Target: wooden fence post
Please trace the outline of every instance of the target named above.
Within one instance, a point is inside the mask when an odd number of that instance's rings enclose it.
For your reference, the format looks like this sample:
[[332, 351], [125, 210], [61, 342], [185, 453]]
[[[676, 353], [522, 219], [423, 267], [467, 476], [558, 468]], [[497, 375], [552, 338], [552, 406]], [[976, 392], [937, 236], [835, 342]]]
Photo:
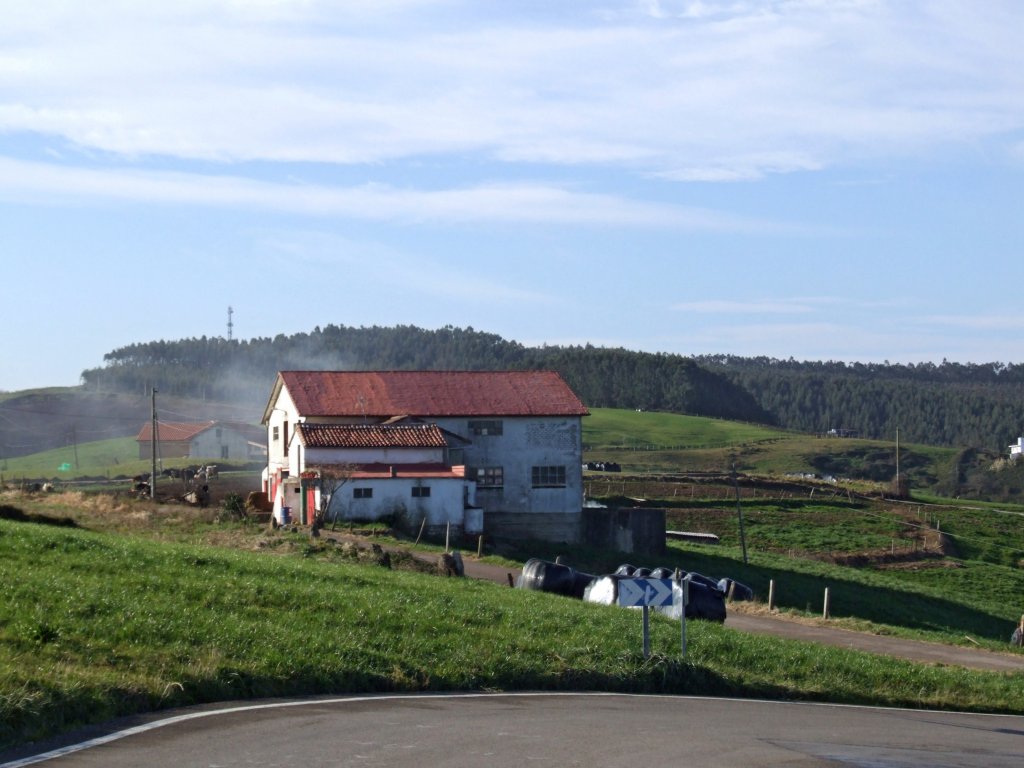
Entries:
[[768, 608], [770, 612], [774, 610], [775, 602], [775, 580], [771, 578], [769, 585]]
[[830, 591], [828, 587], [826, 587], [824, 593], [824, 598], [823, 619], [830, 619]]

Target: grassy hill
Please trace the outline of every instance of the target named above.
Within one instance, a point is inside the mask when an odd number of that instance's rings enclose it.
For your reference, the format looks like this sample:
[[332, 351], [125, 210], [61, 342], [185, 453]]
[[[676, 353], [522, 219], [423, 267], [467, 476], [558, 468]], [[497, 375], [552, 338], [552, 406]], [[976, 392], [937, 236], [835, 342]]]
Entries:
[[[0, 519], [0, 747], [123, 714], [221, 699], [346, 691], [577, 689], [712, 694], [1024, 713], [1024, 677], [929, 666], [735, 632], [699, 621], [691, 628], [689, 658], [679, 659], [678, 623], [653, 621], [653, 658], [644, 661], [639, 647], [636, 614], [561, 598], [400, 569], [409, 559], [388, 570], [355, 558], [351, 550], [287, 531], [222, 518], [218, 511], [92, 493], [23, 494], [8, 490], [0, 500], [0, 511], [23, 510], [43, 521], [67, 518], [79, 527], [65, 528]], [[916, 493], [912, 500], [884, 500], [882, 481], [830, 482], [790, 477], [844, 461], [851, 472], [895, 453], [895, 446], [873, 441], [825, 439], [738, 423], [645, 412], [597, 409], [583, 424], [587, 458], [620, 461], [621, 473], [587, 472], [588, 491], [606, 502], [666, 507], [669, 528], [715, 532], [723, 543], [712, 547], [672, 542], [662, 561], [634, 564], [683, 568], [748, 583], [763, 600], [770, 580], [776, 581], [779, 609], [808, 618], [820, 614], [823, 589], [830, 587], [834, 625], [1005, 650], [1024, 588], [1024, 507], [950, 500]], [[636, 556], [530, 542], [493, 553], [512, 570], [528, 558], [566, 556], [580, 570], [603, 574]], [[79, 470], [98, 476], [135, 466], [133, 438], [78, 445]], [[8, 460], [7, 473], [45, 471], [74, 460], [64, 450]], [[923, 446], [901, 446], [901, 456], [921, 456], [920, 474], [957, 457]], [[745, 520], [746, 563], [740, 548], [736, 495]], [[740, 472], [735, 486], [729, 474], [734, 461]], [[382, 539], [409, 548], [409, 541]]]
[[[344, 549], [283, 531], [236, 530], [234, 534], [263, 542], [250, 550], [156, 541], [163, 516], [183, 513], [149, 508], [151, 533], [109, 533], [0, 520], [0, 748], [124, 714], [226, 699], [341, 692], [475, 690], [593, 690], [726, 695], [1003, 712], [1024, 712], [1022, 676], [927, 666], [862, 653], [734, 632], [716, 624], [690, 622], [688, 658], [679, 657], [679, 624], [657, 616], [652, 621], [652, 657], [645, 660], [639, 646], [636, 613], [498, 585], [381, 568], [353, 561]], [[940, 598], [921, 589], [902, 600], [916, 616], [921, 606], [939, 622], [955, 611], [939, 612]], [[867, 598], [891, 604], [904, 593], [880, 583]], [[191, 526], [197, 535], [228, 532], [223, 524], [195, 520]], [[96, 513], [78, 509], [77, 517], [99, 523]], [[821, 575], [805, 575], [815, 585]]]
[[[848, 481], [844, 484], [862, 490], [887, 488], [897, 473], [897, 448], [895, 442], [811, 435], [750, 424], [674, 414], [594, 408], [585, 420], [583, 437], [586, 459], [616, 462], [632, 473], [730, 472], [734, 466], [739, 473], [778, 478], [794, 475], [814, 475]], [[1004, 467], [998, 472], [990, 472], [998, 457], [982, 452], [906, 443], [899, 445], [899, 472], [912, 490], [937, 495], [977, 496], [972, 491], [985, 492], [989, 498], [1008, 500], [1020, 494], [1009, 492], [1015, 484], [1024, 486], [1016, 476], [1022, 468]], [[995, 481], [1002, 477], [1013, 482], [1008, 486], [1000, 486]], [[986, 486], [977, 479], [979, 474], [990, 483]]]

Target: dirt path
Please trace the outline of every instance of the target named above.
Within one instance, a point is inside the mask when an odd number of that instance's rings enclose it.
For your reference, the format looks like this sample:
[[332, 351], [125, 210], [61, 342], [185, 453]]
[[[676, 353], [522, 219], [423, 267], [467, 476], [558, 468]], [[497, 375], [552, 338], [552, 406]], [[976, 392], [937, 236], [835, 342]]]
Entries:
[[[989, 671], [1010, 672], [1024, 671], [1024, 655], [1012, 653], [998, 653], [990, 651], [872, 634], [804, 623], [777, 616], [757, 615], [731, 609], [724, 626], [739, 631], [783, 637], [901, 658], [917, 662], [950, 665]], [[463, 554], [464, 571], [467, 577], [507, 585], [520, 574], [520, 570], [480, 562]], [[352, 540], [365, 546], [367, 539], [330, 534], [340, 539]], [[434, 556], [421, 556], [424, 561], [434, 561]]]

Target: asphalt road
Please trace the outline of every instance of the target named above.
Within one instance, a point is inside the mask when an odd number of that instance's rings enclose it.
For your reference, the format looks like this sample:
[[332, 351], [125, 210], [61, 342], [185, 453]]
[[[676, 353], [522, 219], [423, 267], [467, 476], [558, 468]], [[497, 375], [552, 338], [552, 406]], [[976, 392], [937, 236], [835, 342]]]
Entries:
[[[297, 703], [269, 703], [210, 712], [188, 712], [166, 721], [153, 721], [141, 731], [48, 759], [42, 764], [57, 768], [163, 766], [217, 768], [260, 766], [359, 766], [369, 768], [420, 766], [515, 768], [527, 766], [582, 766], [593, 767], [692, 766], [703, 768], [837, 766], [872, 768], [951, 767], [1018, 768], [1024, 758], [1024, 717], [964, 714], [739, 700], [600, 694], [484, 694], [453, 696], [358, 697]], [[0, 768], [12, 768], [33, 762], [6, 762]]]

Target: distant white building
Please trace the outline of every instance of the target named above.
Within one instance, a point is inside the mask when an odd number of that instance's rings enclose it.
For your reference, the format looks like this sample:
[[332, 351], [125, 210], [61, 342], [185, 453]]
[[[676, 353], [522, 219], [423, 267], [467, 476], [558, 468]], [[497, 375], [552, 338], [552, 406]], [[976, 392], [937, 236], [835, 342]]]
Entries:
[[267, 453], [265, 433], [260, 427], [233, 422], [211, 421], [201, 422], [158, 422], [155, 442], [152, 422], [144, 423], [137, 437], [140, 459], [151, 459], [154, 441], [156, 444], [157, 457], [161, 459], [192, 458], [244, 461], [265, 459]]
[[1024, 452], [1024, 437], [1018, 437], [1017, 443], [1009, 445], [1010, 459], [1015, 461], [1015, 460], [1019, 459]]

